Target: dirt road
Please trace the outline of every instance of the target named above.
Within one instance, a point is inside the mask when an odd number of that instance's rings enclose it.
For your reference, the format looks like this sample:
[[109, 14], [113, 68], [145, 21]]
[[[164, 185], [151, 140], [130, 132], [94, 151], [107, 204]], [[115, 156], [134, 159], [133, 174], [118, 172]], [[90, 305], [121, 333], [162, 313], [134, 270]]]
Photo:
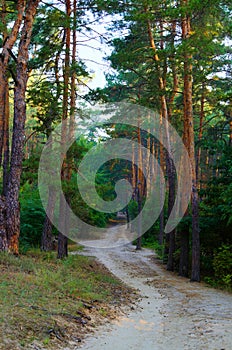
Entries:
[[[141, 296], [138, 300], [137, 304], [126, 316], [122, 316], [116, 321], [98, 329], [94, 336], [88, 337], [80, 349], [87, 350], [194, 350], [232, 350], [232, 295], [209, 288], [201, 283], [190, 283], [187, 279], [179, 277], [172, 273], [167, 272], [154, 258], [154, 254], [151, 250], [145, 249], [137, 252], [131, 244], [127, 245], [111, 249], [85, 248], [83, 253], [87, 255], [93, 255], [115, 275], [130, 286], [138, 289]], [[110, 231], [118, 229], [114, 227]]]

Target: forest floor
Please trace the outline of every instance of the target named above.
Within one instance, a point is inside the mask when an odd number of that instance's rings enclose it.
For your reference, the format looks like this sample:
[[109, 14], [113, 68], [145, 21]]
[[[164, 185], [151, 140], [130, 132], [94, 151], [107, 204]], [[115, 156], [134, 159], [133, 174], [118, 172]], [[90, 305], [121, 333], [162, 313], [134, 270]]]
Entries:
[[[98, 328], [95, 334], [88, 337], [81, 347], [82, 350], [107, 350], [111, 349], [118, 350], [194, 350], [228, 350], [232, 349], [232, 295], [228, 293], [208, 287], [203, 283], [191, 283], [188, 279], [180, 277], [174, 273], [166, 271], [161, 262], [154, 256], [154, 252], [145, 248], [140, 251], [136, 251], [134, 246], [127, 244], [113, 249], [85, 248], [82, 254], [94, 256], [116, 276], [129, 286], [137, 289], [139, 294], [136, 304], [131, 306], [131, 310], [112, 321]], [[109, 229], [109, 234], [113, 235], [119, 227], [115, 226]]]
[[[27, 350], [31, 349], [38, 350], [47, 349], [51, 350], [66, 349], [76, 349], [86, 334], [91, 334], [99, 325], [104, 324], [122, 315], [121, 305], [131, 304], [137, 292], [127, 286], [109, 272], [106, 267], [91, 257], [87, 257], [77, 254], [71, 255], [65, 260], [57, 260], [55, 252], [43, 253], [36, 249], [18, 257], [2, 253], [0, 255], [0, 350]], [[77, 252], [78, 246], [70, 247]]]
[[[203, 283], [191, 283], [188, 279], [179, 277], [176, 273], [166, 271], [164, 266], [155, 256], [154, 251], [144, 248], [140, 251], [136, 251], [134, 245], [128, 243], [115, 248], [86, 248], [72, 252], [67, 260], [57, 261], [55, 253], [46, 254], [35, 251], [18, 258], [2, 254], [0, 258], [0, 350], [41, 350], [46, 349], [55, 350], [131, 350], [230, 350], [232, 342], [232, 295], [228, 293], [208, 287]], [[105, 239], [107, 244], [118, 240], [122, 243], [126, 242], [118, 224], [109, 228]], [[92, 241], [93, 247], [98, 243]]]

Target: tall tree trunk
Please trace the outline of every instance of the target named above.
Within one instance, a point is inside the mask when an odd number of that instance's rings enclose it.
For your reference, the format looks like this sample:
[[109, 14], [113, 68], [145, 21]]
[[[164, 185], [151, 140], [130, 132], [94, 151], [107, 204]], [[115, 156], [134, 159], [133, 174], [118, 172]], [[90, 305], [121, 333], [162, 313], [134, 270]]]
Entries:
[[[171, 25], [171, 39], [172, 53], [170, 57], [171, 65], [173, 80], [173, 87], [172, 92], [170, 98], [168, 102], [168, 117], [169, 123], [171, 120], [174, 100], [177, 93], [178, 85], [178, 79], [176, 66], [174, 53], [175, 49], [175, 45], [174, 43], [176, 35], [176, 21], [173, 21]], [[175, 189], [176, 185], [175, 176], [174, 164], [170, 164], [171, 158], [167, 165], [169, 184], [168, 208], [168, 218], [170, 214], [175, 201]], [[167, 270], [174, 271], [174, 262], [175, 242], [176, 230], [174, 229], [169, 235], [169, 250], [167, 266]]]
[[[55, 203], [57, 199], [57, 197], [52, 186], [49, 189], [48, 198], [48, 202], [46, 212], [46, 216], [44, 222], [42, 235], [41, 240], [41, 250], [48, 251], [53, 250], [53, 245], [52, 226], [53, 228], [52, 220], [54, 213]], [[64, 33], [62, 40], [62, 44], [55, 56], [55, 68], [54, 66], [55, 73], [56, 93], [56, 97], [57, 105], [61, 95], [61, 85], [59, 75], [59, 61], [62, 49], [65, 43], [65, 35]], [[50, 119], [50, 123], [47, 128], [46, 131], [47, 138], [51, 139], [52, 125], [53, 119], [54, 119], [59, 116], [56, 113], [53, 108], [50, 113], [55, 117]], [[51, 144], [52, 146], [52, 141]]]
[[[76, 101], [76, 73], [75, 68], [76, 62], [77, 40], [76, 30], [77, 24], [77, 13], [76, 15], [77, 7], [77, 0], [73, 0], [73, 18], [72, 41], [72, 59], [71, 64], [72, 68], [71, 75], [71, 81], [70, 104], [70, 114], [68, 131], [69, 135], [69, 138], [73, 138], [75, 133], [75, 123]], [[66, 177], [66, 181], [71, 181], [73, 165], [73, 156], [69, 151], [67, 155]], [[66, 230], [68, 235], [70, 227], [70, 214], [68, 205], [66, 208], [66, 212], [65, 216], [66, 224]], [[71, 205], [71, 195], [67, 193], [66, 199], [69, 206]], [[66, 245], [67, 254], [68, 254], [68, 250], [67, 239], [65, 243]], [[70, 36], [71, 38], [71, 31]]]
[[29, 57], [28, 50], [31, 39], [32, 29], [34, 19], [39, 1], [40, 0], [28, 0], [27, 7], [25, 13], [24, 22], [21, 34], [17, 59], [16, 78], [17, 84], [15, 85], [14, 96], [14, 118], [13, 127], [12, 146], [9, 177], [6, 200], [7, 229], [9, 250], [15, 254], [18, 254], [18, 243], [20, 231], [20, 219], [19, 196], [20, 178], [21, 176], [24, 144], [24, 137], [26, 114], [26, 107], [25, 96], [28, 77], [27, 63]]
[[[190, 226], [188, 218], [189, 214], [189, 209], [187, 209], [184, 215], [183, 220], [180, 226], [181, 228], [180, 232], [178, 234], [180, 246], [180, 250], [179, 269], [179, 275], [183, 277], [188, 277], [189, 275], [189, 257], [190, 237]], [[185, 168], [186, 164], [182, 161], [180, 165], [181, 169], [178, 171], [185, 173]], [[182, 207], [180, 211], [184, 212], [185, 208]], [[181, 207], [183, 204], [181, 200], [180, 205]]]
[[0, 251], [8, 251], [7, 230], [6, 225], [6, 210], [5, 197], [3, 196], [1, 197], [0, 198]]
[[[12, 28], [11, 32], [7, 36], [4, 34], [3, 46], [1, 55], [0, 60], [0, 167], [2, 163], [2, 155], [4, 139], [4, 127], [5, 111], [5, 107], [7, 88], [7, 74], [8, 64], [10, 56], [10, 53], [17, 39], [20, 27], [22, 23], [26, 3], [25, 0], [17, 0], [17, 17]], [[4, 10], [6, 10], [6, 4], [5, 0], [2, 0], [2, 14], [1, 18], [4, 25], [5, 19], [5, 15]]]
[[[168, 203], [168, 217], [170, 216], [175, 200], [175, 179], [174, 164], [169, 164], [174, 162], [170, 159], [170, 155], [167, 155], [168, 159], [169, 158], [167, 161], [168, 177], [169, 182]], [[175, 238], [176, 230], [174, 229], [168, 234], [169, 236], [168, 257], [167, 266], [167, 270], [172, 271], [174, 270], [174, 263], [175, 243]]]
[[133, 190], [135, 190], [137, 181], [137, 174], [135, 162], [135, 153], [134, 144], [132, 144], [132, 165], [131, 163], [132, 171], [132, 184]]
[[[188, 223], [182, 224], [182, 228], [180, 234], [179, 232], [180, 242], [180, 252], [179, 271], [179, 276], [186, 277], [190, 276], [189, 275], [189, 227]], [[184, 216], [185, 219], [189, 214], [187, 210]]]
[[[2, 164], [3, 146], [4, 148], [3, 192], [3, 196], [0, 199], [0, 250], [11, 250], [17, 254], [18, 252], [18, 242], [17, 238], [19, 234], [19, 214], [16, 209], [20, 207], [17, 202], [20, 177], [21, 171], [16, 172], [15, 166], [21, 167], [21, 147], [18, 151], [15, 147], [18, 147], [14, 139], [12, 142], [11, 173], [8, 175], [9, 155], [9, 129], [8, 125], [9, 121], [8, 98], [8, 89], [7, 70], [11, 51], [18, 37], [19, 30], [23, 21], [24, 17], [26, 17], [20, 40], [17, 67], [18, 91], [21, 86], [24, 88], [24, 84], [21, 80], [21, 73], [19, 67], [21, 63], [22, 57], [30, 39], [30, 20], [27, 12], [25, 16], [26, 0], [17, 0], [17, 16], [11, 31], [7, 36], [4, 33], [4, 39], [0, 62], [0, 165]], [[18, 117], [22, 119], [21, 108], [16, 103], [14, 118], [15, 121]], [[4, 25], [5, 21], [4, 16], [4, 9], [6, 9], [6, 4], [5, 0], [2, 0], [2, 20]], [[18, 153], [18, 158], [14, 160], [15, 153]], [[26, 30], [28, 30], [28, 38], [25, 37]], [[17, 121], [15, 123], [14, 132], [16, 131]], [[24, 59], [24, 66], [27, 61]], [[15, 214], [14, 218], [14, 211], [16, 208]], [[26, 20], [29, 20], [27, 25]], [[23, 40], [25, 41], [23, 46]]]
[[[168, 107], [168, 114], [169, 120], [171, 120], [173, 109], [174, 102], [178, 89], [179, 83], [175, 58], [175, 48], [176, 26], [176, 20], [174, 20], [171, 25], [171, 45], [172, 51], [170, 57], [173, 85], [173, 89], [169, 100]], [[188, 275], [188, 271], [189, 249], [189, 229], [187, 228], [179, 233], [180, 239], [180, 252], [179, 271], [179, 275], [187, 277]], [[169, 259], [168, 266], [170, 263], [170, 268], [174, 269], [173, 260], [173, 255]], [[171, 250], [175, 251], [175, 241], [173, 240], [170, 242]]]
[[232, 146], [232, 115], [231, 118], [229, 125], [230, 125], [230, 132], [229, 145]]
[[[40, 247], [42, 251], [51, 251], [54, 249], [53, 240], [52, 228], [53, 228], [52, 220], [54, 216], [55, 206], [57, 196], [54, 188], [51, 184], [48, 189], [48, 201], [46, 211], [46, 216], [45, 216], [43, 228], [41, 240], [41, 245]], [[48, 140], [49, 138], [49, 143], [48, 148], [49, 146], [51, 153], [52, 151], [52, 133], [51, 135], [52, 129], [52, 119], [54, 118], [51, 118], [49, 123], [46, 129], [46, 135]], [[54, 115], [54, 111], [50, 111], [51, 116], [53, 113]], [[57, 97], [57, 102], [58, 100], [58, 95]], [[49, 175], [52, 176], [52, 174]]]
[[198, 137], [198, 141], [199, 143], [197, 151], [196, 162], [196, 179], [198, 183], [198, 181], [200, 177], [200, 170], [201, 172], [200, 166], [201, 150], [200, 141], [202, 140], [203, 134], [203, 125], [205, 114], [204, 105], [205, 107], [205, 84], [203, 81], [202, 86], [201, 98], [200, 115], [200, 121]]
[[56, 197], [56, 193], [53, 187], [49, 185], [48, 202], [46, 210], [46, 216], [44, 222], [42, 234], [41, 243], [41, 250], [44, 251], [49, 251], [53, 250], [53, 242], [52, 227], [53, 227], [52, 223], [49, 218], [52, 218], [54, 213]]
[[[192, 94], [192, 56], [189, 54], [187, 46], [184, 55], [184, 134], [185, 144], [188, 150], [192, 169], [192, 262], [191, 277], [191, 281], [200, 281], [200, 246], [199, 227], [198, 204], [198, 198], [197, 183], [196, 174], [195, 151], [193, 122]], [[184, 41], [187, 41], [191, 31], [190, 17], [187, 14], [183, 16], [181, 23], [182, 31], [182, 37]], [[188, 0], [183, 0], [182, 3], [185, 9], [185, 11], [188, 4]]]
[[[162, 245], [164, 241], [164, 207], [162, 207], [159, 217], [159, 232], [158, 241], [160, 245]], [[163, 180], [161, 174], [160, 175], [160, 204], [162, 201], [162, 199], [164, 195], [163, 186]], [[164, 150], [161, 144], [160, 149], [160, 165], [162, 170], [162, 164], [164, 164]]]
[[[146, 185], [147, 193], [149, 193], [151, 186], [151, 175], [150, 177], [151, 171], [151, 138], [149, 134], [147, 138], [147, 143], [146, 148], [150, 151], [147, 153], [146, 166]], [[148, 118], [150, 124], [150, 114]], [[150, 129], [148, 129], [148, 133], [150, 134]], [[144, 195], [146, 195], [145, 192]]]
[[[137, 192], [138, 214], [140, 214], [141, 213], [142, 205], [143, 187], [144, 189], [143, 175], [142, 171], [143, 167], [142, 153], [141, 142], [141, 128], [140, 124], [141, 122], [139, 118], [138, 120], [137, 136], [138, 140], [138, 173]], [[138, 235], [136, 247], [136, 250], [141, 250], [142, 240], [141, 234], [142, 228], [141, 216], [140, 218], [139, 216], [138, 225]]]
[[[173, 205], [175, 197], [175, 171], [174, 166], [172, 160], [172, 154], [170, 138], [169, 132], [168, 121], [168, 110], [166, 97], [165, 90], [165, 80], [162, 73], [162, 67], [161, 69], [160, 59], [158, 55], [152, 31], [152, 27], [149, 19], [147, 22], [148, 31], [148, 35], [151, 47], [154, 52], [153, 60], [154, 59], [156, 65], [156, 69], [158, 74], [160, 93], [161, 107], [163, 122], [164, 123], [167, 142], [167, 160], [166, 158], [167, 166], [167, 170], [169, 182], [169, 207], [168, 212], [170, 213], [172, 208], [171, 205]], [[167, 234], [166, 235], [166, 248], [168, 251], [168, 262], [167, 269], [172, 270], [173, 268], [173, 256], [175, 248], [175, 230], [174, 230]], [[166, 69], [164, 66], [164, 72]]]
[[70, 125], [69, 129], [70, 137], [74, 135], [75, 120], [76, 102], [76, 73], [75, 69], [76, 61], [77, 41], [76, 29], [77, 25], [77, 13], [76, 15], [77, 7], [77, 0], [73, 0], [73, 19], [72, 40], [72, 64], [71, 81], [71, 85], [70, 106]]
[[62, 233], [63, 232], [67, 233], [66, 232], [66, 227], [67, 229], [66, 222], [66, 212], [67, 214], [66, 206], [67, 204], [64, 197], [61, 196], [60, 199], [59, 221], [59, 225], [58, 242], [58, 248], [57, 257], [58, 259], [62, 259], [68, 256], [68, 240], [67, 236]]
[[[184, 228], [180, 233], [179, 235], [180, 239], [180, 252], [179, 271], [179, 275], [184, 277], [188, 277], [189, 271], [189, 229], [188, 224], [185, 230]], [[188, 215], [187, 213], [186, 216]]]
[[[164, 174], [166, 170], [165, 164], [165, 160], [164, 147], [161, 143], [159, 148], [160, 164], [160, 169], [158, 174], [160, 181], [159, 179], [160, 185], [160, 191], [159, 189], [160, 195], [160, 203], [162, 203], [162, 199], [164, 195], [163, 185], [164, 187], [165, 183], [165, 181], [162, 175], [162, 171]], [[159, 233], [158, 240], [160, 245], [162, 245], [164, 242], [164, 207], [162, 207], [159, 218]], [[162, 132], [162, 123], [163, 125], [162, 111], [160, 114], [160, 139], [161, 141], [163, 137]]]
[[[7, 89], [7, 79], [6, 74], [5, 74], [1, 76], [1, 84], [3, 84], [2, 89], [2, 91], [0, 87], [1, 94], [3, 91], [4, 95], [5, 96], [0, 95], [3, 100], [1, 100], [0, 104], [0, 108], [4, 108], [1, 114], [0, 123], [0, 166], [1, 168], [2, 160], [2, 153], [4, 146], [4, 139], [6, 124], [5, 120], [6, 118], [6, 110], [5, 112], [7, 100], [6, 96], [8, 92], [9, 94], [9, 89]], [[2, 36], [3, 43], [6, 42], [7, 38], [6, 14], [7, 13], [6, 2], [5, 0], [1, 0], [1, 6], [2, 8], [0, 16], [1, 16], [2, 28], [3, 28], [2, 33], [1, 32]], [[3, 183], [3, 192], [2, 190], [3, 195], [5, 195], [4, 186], [4, 180]], [[3, 69], [3, 65], [1, 68]]]
[[[70, 56], [71, 34], [70, 23], [69, 23], [71, 15], [71, 4], [70, 0], [65, 0], [66, 12], [66, 17], [67, 25], [65, 29], [66, 36], [65, 39], [65, 58], [63, 76], [64, 83], [63, 96], [63, 102], [62, 121], [63, 121], [61, 133], [61, 156], [64, 160], [65, 156], [63, 153], [63, 148], [65, 144], [68, 130], [67, 120], [68, 116], [69, 91], [69, 86], [70, 64]], [[65, 231], [68, 229], [67, 221], [68, 219], [66, 214], [67, 214], [66, 204], [62, 195], [60, 199], [59, 225], [58, 244], [58, 253], [57, 258], [61, 259], [68, 256], [68, 244], [67, 246], [68, 239], [66, 235], [69, 233]], [[63, 169], [61, 173], [61, 180], [65, 180], [67, 173], [67, 169], [65, 169], [66, 164], [63, 164]], [[66, 163], [66, 160], [63, 162]]]
[[5, 94], [5, 114], [4, 127], [3, 146], [3, 190], [2, 192], [5, 197], [7, 194], [8, 183], [9, 171], [9, 155], [10, 157], [9, 150], [9, 119], [10, 115], [9, 100], [9, 85], [7, 80], [6, 84], [5, 89], [6, 87]]

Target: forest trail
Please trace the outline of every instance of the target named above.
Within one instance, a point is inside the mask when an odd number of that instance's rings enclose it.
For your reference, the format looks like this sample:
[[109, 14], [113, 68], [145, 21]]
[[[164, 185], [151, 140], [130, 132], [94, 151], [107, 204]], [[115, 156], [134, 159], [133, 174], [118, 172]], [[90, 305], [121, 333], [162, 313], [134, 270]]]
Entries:
[[[203, 283], [190, 283], [187, 278], [182, 278], [168, 271], [156, 260], [152, 251], [148, 249], [136, 251], [134, 246], [129, 244], [115, 248], [108, 249], [84, 248], [83, 254], [96, 257], [102, 263], [116, 276], [128, 285], [138, 290], [138, 300], [129, 312], [112, 323], [99, 327], [94, 335], [87, 337], [85, 343], [80, 347], [84, 350], [176, 350], [228, 350], [232, 349], [232, 295], [224, 292], [206, 287]], [[119, 227], [115, 226], [108, 230], [109, 235], [114, 234]]]

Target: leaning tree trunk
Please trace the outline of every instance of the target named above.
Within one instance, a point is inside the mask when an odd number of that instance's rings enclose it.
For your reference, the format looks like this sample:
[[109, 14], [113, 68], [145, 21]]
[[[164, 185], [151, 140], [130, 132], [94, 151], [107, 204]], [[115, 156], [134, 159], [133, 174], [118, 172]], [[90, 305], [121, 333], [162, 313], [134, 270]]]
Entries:
[[9, 250], [15, 254], [18, 254], [18, 246], [20, 230], [20, 218], [19, 195], [20, 180], [22, 168], [24, 141], [24, 136], [26, 113], [26, 107], [25, 96], [28, 77], [27, 63], [29, 58], [28, 51], [31, 38], [33, 23], [39, 1], [40, 0], [29, 0], [26, 10], [24, 19], [24, 23], [21, 34], [17, 59], [16, 78], [17, 84], [15, 85], [14, 96], [14, 118], [13, 127], [12, 146], [9, 177], [6, 199], [6, 220]]

